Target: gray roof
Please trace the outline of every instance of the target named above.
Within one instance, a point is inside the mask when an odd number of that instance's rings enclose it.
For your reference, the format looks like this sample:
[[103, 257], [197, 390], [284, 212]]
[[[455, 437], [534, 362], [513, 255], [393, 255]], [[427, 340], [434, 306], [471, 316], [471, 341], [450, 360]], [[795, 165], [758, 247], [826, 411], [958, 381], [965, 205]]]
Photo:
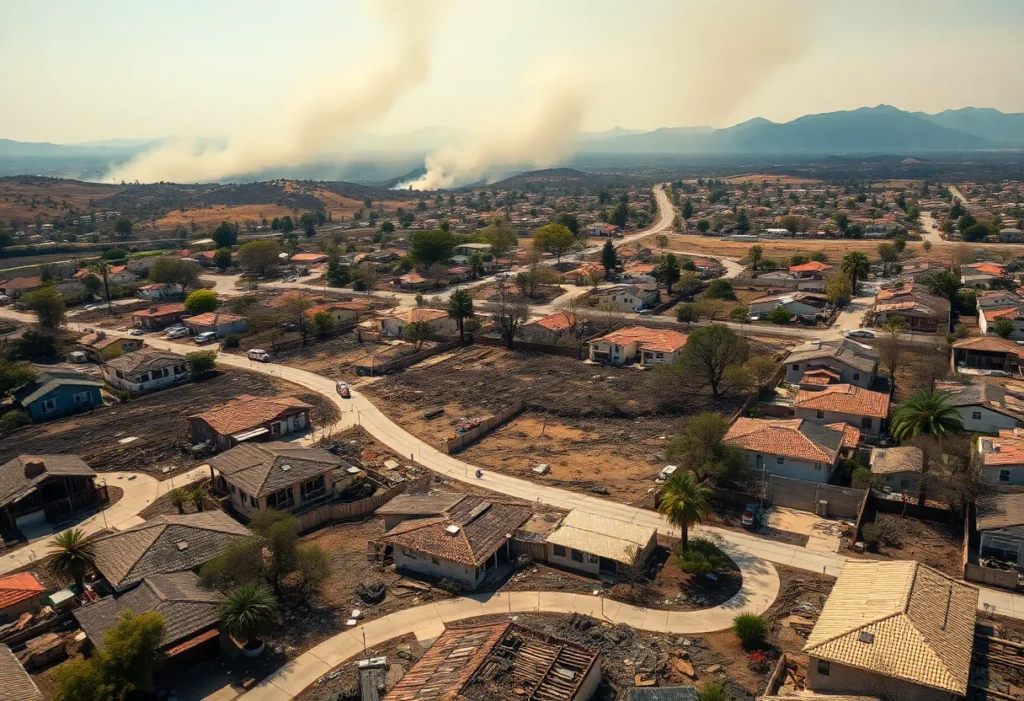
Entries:
[[190, 570], [221, 554], [232, 542], [250, 535], [250, 531], [222, 511], [207, 511], [185, 515], [161, 515], [127, 530], [97, 539], [94, 543], [96, 567], [115, 588], [120, 588], [139, 582], [144, 578], [156, 574]]
[[219, 620], [220, 607], [225, 597], [219, 592], [205, 589], [200, 586], [197, 575], [191, 572], [177, 572], [146, 577], [139, 586], [116, 598], [108, 597], [76, 610], [73, 614], [94, 644], [100, 644], [106, 632], [115, 625], [120, 614], [128, 609], [136, 615], [152, 611], [160, 613], [166, 622], [165, 634], [161, 642], [161, 646], [170, 646], [189, 638], [217, 624]]
[[856, 343], [847, 339], [841, 339], [835, 341], [813, 342], [799, 346], [790, 353], [784, 362], [788, 363], [806, 362], [818, 359], [834, 358], [853, 368], [867, 372], [875, 371], [880, 356], [876, 349]]
[[976, 501], [976, 526], [978, 531], [988, 531], [992, 530], [1009, 531], [1017, 535], [1024, 536], [1024, 493], [991, 493], [980, 496]]
[[95, 477], [96, 474], [82, 459], [75, 455], [21, 455], [0, 466], [0, 506], [5, 506], [18, 500], [30, 493], [38, 485], [52, 477], [71, 476]]
[[904, 447], [876, 448], [872, 451], [870, 461], [871, 471], [876, 474], [890, 474], [904, 472], [914, 472], [919, 473], [923, 471], [924, 458], [923, 451], [919, 448], [911, 446]]
[[467, 495], [461, 494], [409, 495], [401, 494], [375, 511], [376, 515], [399, 515], [424, 516], [441, 515], [457, 505]]
[[86, 386], [102, 388], [105, 384], [98, 380], [77, 372], [44, 372], [34, 379], [14, 392], [14, 398], [23, 405], [31, 403], [39, 399], [60, 386]]
[[697, 691], [694, 687], [686, 686], [680, 686], [678, 687], [635, 687], [629, 688], [627, 697], [629, 701], [698, 701]]
[[147, 347], [135, 352], [122, 355], [107, 362], [106, 366], [125, 373], [142, 373], [157, 369], [179, 365], [187, 361], [183, 355], [167, 351]]
[[1002, 385], [994, 382], [981, 381], [970, 384], [961, 384], [953, 382], [938, 383], [935, 388], [948, 394], [947, 403], [952, 407], [982, 406], [1017, 419], [1024, 420], [1024, 405], [1017, 398], [1007, 394]]
[[0, 701], [43, 701], [44, 698], [31, 677], [26, 671], [20, 662], [6, 645], [0, 645], [0, 686]]
[[348, 467], [349, 463], [321, 448], [306, 448], [282, 442], [271, 442], [260, 444], [243, 443], [212, 458], [209, 463], [222, 474], [228, 482], [258, 498], [299, 482], [310, 480], [340, 467]]

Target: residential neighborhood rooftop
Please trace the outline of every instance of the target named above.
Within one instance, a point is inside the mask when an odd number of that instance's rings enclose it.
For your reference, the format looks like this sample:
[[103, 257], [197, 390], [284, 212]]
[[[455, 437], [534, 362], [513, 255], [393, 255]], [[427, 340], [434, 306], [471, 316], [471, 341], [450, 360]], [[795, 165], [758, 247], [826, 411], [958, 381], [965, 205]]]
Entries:
[[186, 358], [182, 355], [169, 351], [146, 347], [131, 353], [124, 354], [104, 363], [109, 367], [124, 373], [141, 373], [153, 370], [179, 365], [186, 362]]
[[820, 390], [800, 390], [794, 401], [794, 407], [879, 418], [887, 418], [890, 400], [888, 394], [872, 391], [849, 384], [838, 384], [826, 387]]
[[1011, 532], [1019, 536], [1024, 536], [1024, 493], [1015, 492], [1011, 493], [991, 492], [979, 496], [976, 500], [976, 527], [978, 531], [988, 531], [995, 530]]
[[876, 474], [884, 475], [905, 472], [921, 473], [924, 465], [924, 455], [922, 449], [911, 446], [899, 446], [901, 447], [877, 448], [872, 451], [870, 462], [871, 471]]
[[630, 564], [638, 551], [643, 551], [652, 538], [656, 536], [656, 529], [577, 510], [573, 510], [565, 516], [553, 532], [547, 536], [546, 542], [575, 549], [626, 564]]
[[31, 677], [7, 645], [0, 644], [0, 678], [3, 682], [0, 686], [0, 701], [43, 701], [44, 697]]
[[25, 572], [0, 577], [0, 611], [46, 592], [47, 590], [31, 572]]
[[870, 373], [876, 366], [879, 358], [879, 353], [875, 349], [847, 339], [840, 339], [835, 341], [813, 341], [796, 347], [786, 358], [785, 363], [800, 363], [825, 358], [835, 358], [854, 368]]
[[59, 476], [71, 476], [94, 477], [97, 473], [85, 463], [82, 459], [75, 455], [61, 454], [63, 455], [19, 455], [0, 466], [0, 507], [23, 498], [35, 490], [38, 485], [50, 477]]
[[739, 417], [730, 428], [723, 439], [726, 443], [748, 450], [813, 462], [833, 464], [843, 444], [844, 432], [799, 419], [766, 419]]
[[293, 397], [263, 397], [248, 395], [241, 395], [235, 399], [213, 407], [204, 412], [191, 416], [203, 420], [216, 432], [223, 435], [231, 435], [271, 420], [291, 410], [300, 409], [312, 409], [312, 406]]
[[301, 481], [311, 480], [335, 468], [350, 466], [342, 459], [319, 447], [306, 447], [280, 442], [260, 443], [243, 443], [213, 457], [209, 461], [212, 467], [230, 479], [232, 483], [253, 497], [260, 498]]
[[670, 330], [636, 326], [620, 329], [591, 340], [590, 343], [601, 343], [614, 344], [622, 346], [635, 343], [642, 349], [653, 352], [674, 352], [686, 345], [687, 335]]

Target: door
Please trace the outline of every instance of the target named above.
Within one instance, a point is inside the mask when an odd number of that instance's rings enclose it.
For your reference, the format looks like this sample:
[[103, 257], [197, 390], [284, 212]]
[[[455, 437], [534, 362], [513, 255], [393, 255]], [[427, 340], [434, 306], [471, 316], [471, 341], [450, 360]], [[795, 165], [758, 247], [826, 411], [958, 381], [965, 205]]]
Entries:
[[600, 574], [613, 575], [613, 576], [617, 574], [617, 563], [613, 560], [601, 557], [599, 559], [599, 570]]

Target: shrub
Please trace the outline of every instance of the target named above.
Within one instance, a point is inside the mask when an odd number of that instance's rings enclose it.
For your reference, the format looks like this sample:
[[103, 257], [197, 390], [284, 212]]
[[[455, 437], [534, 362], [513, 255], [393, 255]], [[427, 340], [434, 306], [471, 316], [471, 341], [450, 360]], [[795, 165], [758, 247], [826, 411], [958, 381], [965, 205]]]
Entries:
[[745, 648], [750, 649], [762, 647], [766, 641], [767, 635], [767, 624], [762, 616], [754, 614], [741, 614], [734, 617], [733, 630]]
[[214, 291], [206, 289], [200, 289], [189, 294], [184, 303], [185, 309], [195, 315], [215, 311], [219, 305], [218, 297]]
[[687, 550], [678, 555], [677, 563], [681, 570], [690, 574], [701, 574], [720, 569], [728, 565], [729, 559], [714, 543], [705, 538], [696, 538], [689, 541]]
[[235, 349], [239, 348], [241, 341], [241, 336], [238, 334], [230, 334], [225, 337], [223, 344], [224, 348], [229, 349]]
[[768, 321], [775, 324], [785, 324], [791, 321], [794, 315], [785, 307], [780, 305], [773, 308], [766, 317]]
[[903, 525], [898, 517], [887, 515], [879, 515], [874, 522], [863, 525], [861, 529], [861, 537], [871, 550], [876, 550], [880, 546], [899, 548], [903, 541]]
[[758, 674], [766, 674], [770, 669], [770, 664], [764, 653], [757, 651], [753, 651], [748, 656], [748, 665], [751, 670]]
[[700, 701], [729, 701], [730, 697], [726, 693], [722, 684], [714, 681], [703, 683], [697, 690], [697, 696]]
[[187, 354], [186, 357], [190, 364], [193, 376], [198, 377], [214, 371], [216, 367], [216, 353], [212, 351], [196, 351]]
[[169, 492], [169, 499], [172, 505], [175, 506], [179, 514], [184, 514], [184, 507], [190, 500], [188, 492], [184, 489], [179, 487], [174, 489]]
[[5, 413], [0, 419], [0, 432], [6, 432], [15, 430], [15, 429], [30, 423], [30, 418], [26, 412], [19, 410], [15, 410]]
[[438, 584], [439, 589], [454, 596], [458, 596], [461, 592], [461, 588], [459, 584], [453, 580], [444, 577]]
[[703, 296], [708, 299], [718, 299], [734, 301], [737, 299], [732, 284], [726, 280], [722, 279], [715, 279], [709, 285]]

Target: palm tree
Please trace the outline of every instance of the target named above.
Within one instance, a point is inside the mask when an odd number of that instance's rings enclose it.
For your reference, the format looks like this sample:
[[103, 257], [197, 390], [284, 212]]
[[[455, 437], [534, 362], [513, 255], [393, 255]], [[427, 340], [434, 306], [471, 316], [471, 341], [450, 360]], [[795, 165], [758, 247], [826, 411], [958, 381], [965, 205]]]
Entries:
[[908, 399], [899, 405], [894, 413], [891, 425], [891, 433], [893, 437], [902, 442], [922, 434], [941, 436], [962, 433], [964, 429], [961, 417], [957, 410], [948, 403], [948, 393], [931, 389], [920, 389]]
[[50, 561], [48, 566], [51, 574], [63, 581], [71, 580], [78, 586], [80, 593], [84, 590], [84, 584], [85, 576], [94, 564], [95, 551], [93, 543], [89, 541], [85, 531], [76, 528], [66, 530], [54, 536], [52, 544], [57, 550]]
[[266, 583], [255, 581], [243, 584], [228, 595], [221, 608], [221, 619], [224, 630], [234, 637], [241, 640], [247, 649], [257, 648], [263, 642], [259, 639], [273, 626], [275, 619], [276, 599]]
[[870, 263], [865, 253], [858, 251], [853, 251], [846, 254], [842, 260], [841, 265], [841, 271], [848, 276], [851, 280], [854, 296], [856, 293], [858, 280], [866, 278], [870, 271]]
[[950, 270], [941, 269], [933, 272], [925, 278], [923, 282], [930, 293], [934, 295], [948, 299], [950, 304], [949, 321], [949, 331], [953, 331], [953, 306], [961, 286], [960, 281]]
[[681, 534], [681, 548], [685, 551], [688, 547], [688, 530], [693, 525], [701, 523], [703, 519], [711, 510], [710, 500], [712, 496], [711, 489], [697, 480], [696, 476], [691, 472], [676, 472], [658, 491], [659, 503], [658, 510], [671, 524], [680, 528]]
[[457, 289], [451, 295], [448, 300], [447, 313], [449, 317], [455, 319], [457, 322], [460, 338], [460, 343], [464, 343], [464, 323], [465, 319], [474, 316], [473, 301], [471, 294], [466, 289]]
[[112, 313], [108, 276], [110, 266], [108, 261], [102, 258], [101, 258], [92, 266], [92, 270], [100, 275], [103, 282], [106, 301], [107, 301], [108, 313]]

